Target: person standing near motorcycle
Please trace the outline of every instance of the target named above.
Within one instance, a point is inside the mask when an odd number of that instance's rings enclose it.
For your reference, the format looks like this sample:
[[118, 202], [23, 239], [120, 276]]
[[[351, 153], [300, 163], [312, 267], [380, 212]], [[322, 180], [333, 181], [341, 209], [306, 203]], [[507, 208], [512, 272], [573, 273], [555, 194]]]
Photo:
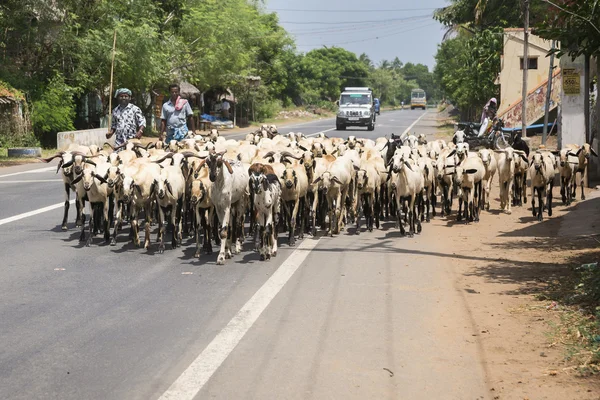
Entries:
[[481, 126], [477, 137], [482, 137], [487, 130], [489, 125], [493, 120], [495, 118], [498, 107], [496, 98], [491, 98], [484, 107], [481, 118]]

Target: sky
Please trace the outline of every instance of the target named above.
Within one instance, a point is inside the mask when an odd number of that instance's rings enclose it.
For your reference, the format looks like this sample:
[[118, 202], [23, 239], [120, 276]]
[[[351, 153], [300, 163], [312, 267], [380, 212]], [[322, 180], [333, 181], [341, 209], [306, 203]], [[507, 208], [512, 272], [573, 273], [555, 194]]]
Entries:
[[444, 34], [443, 26], [432, 18], [433, 11], [450, 3], [446, 0], [422, 0], [418, 1], [398, 0], [305, 0], [301, 1], [281, 0], [266, 0], [266, 9], [279, 15], [280, 24], [295, 38], [298, 51], [305, 52], [325, 46], [329, 47], [333, 46], [342, 47], [359, 55], [365, 52], [376, 65], [384, 59], [390, 61], [397, 57], [404, 63], [410, 62], [425, 64], [432, 71], [435, 64], [434, 57]]

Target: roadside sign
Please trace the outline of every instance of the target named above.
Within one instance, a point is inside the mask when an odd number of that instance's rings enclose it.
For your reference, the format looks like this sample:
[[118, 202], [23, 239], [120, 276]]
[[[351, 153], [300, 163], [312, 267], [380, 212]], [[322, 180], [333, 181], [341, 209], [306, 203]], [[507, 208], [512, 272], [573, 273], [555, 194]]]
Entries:
[[563, 76], [563, 90], [566, 95], [580, 95], [580, 74], [573, 68], [564, 68], [562, 72]]

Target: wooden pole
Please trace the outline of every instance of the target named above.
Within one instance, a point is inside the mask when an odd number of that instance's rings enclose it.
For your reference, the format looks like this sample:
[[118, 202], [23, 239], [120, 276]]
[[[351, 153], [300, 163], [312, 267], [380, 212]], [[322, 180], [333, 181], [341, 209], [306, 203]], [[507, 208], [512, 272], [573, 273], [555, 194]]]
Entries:
[[527, 100], [528, 85], [527, 81], [528, 75], [528, 40], [529, 18], [529, 0], [524, 0], [524, 39], [523, 62], [523, 75], [522, 98], [522, 136], [527, 137], [527, 115], [526, 113], [527, 107], [526, 98]]
[[[550, 103], [551, 97], [552, 85], [554, 62], [554, 52], [550, 56], [550, 63], [548, 77], [546, 98], [545, 105], [544, 125], [543, 127], [542, 144], [544, 145], [546, 144], [548, 128], [549, 116]], [[554, 51], [555, 45], [556, 41], [552, 41], [552, 45], [551, 50]]]
[[117, 33], [115, 28], [114, 35], [112, 52], [111, 69], [110, 82], [109, 101], [108, 120], [108, 124], [107, 128], [109, 133], [111, 132], [112, 116], [112, 108], [113, 86], [113, 80], [114, 64], [116, 44], [116, 39]]

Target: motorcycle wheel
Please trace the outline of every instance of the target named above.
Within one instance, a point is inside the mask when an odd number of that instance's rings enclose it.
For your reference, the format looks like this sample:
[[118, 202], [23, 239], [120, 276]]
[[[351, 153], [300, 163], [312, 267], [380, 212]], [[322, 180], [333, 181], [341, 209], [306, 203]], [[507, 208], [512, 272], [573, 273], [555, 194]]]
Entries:
[[495, 139], [494, 144], [495, 149], [498, 150], [503, 150], [510, 146], [510, 144], [502, 134], [498, 134]]

